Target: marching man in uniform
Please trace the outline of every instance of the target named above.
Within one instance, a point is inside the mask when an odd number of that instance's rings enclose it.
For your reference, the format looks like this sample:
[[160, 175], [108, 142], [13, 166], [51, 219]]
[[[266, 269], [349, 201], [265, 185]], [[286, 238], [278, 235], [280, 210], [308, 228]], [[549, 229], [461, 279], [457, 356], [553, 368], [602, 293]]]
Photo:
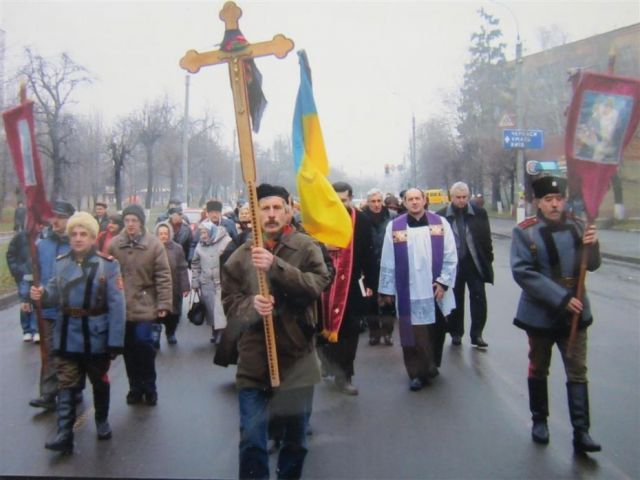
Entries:
[[53, 440], [45, 444], [45, 448], [67, 454], [73, 452], [73, 428], [76, 418], [75, 393], [84, 383], [84, 375], [88, 376], [93, 386], [95, 417], [98, 440], [110, 439], [112, 434], [108, 421], [110, 390], [108, 371], [111, 359], [124, 348], [125, 304], [122, 279], [118, 262], [114, 258], [103, 254], [96, 250], [95, 243], [99, 230], [98, 222], [88, 212], [78, 212], [69, 218], [66, 231], [70, 239], [71, 251], [57, 257], [53, 275], [46, 287], [31, 287], [30, 295], [33, 300], [42, 300], [46, 306], [57, 305], [60, 309], [60, 315], [56, 320], [54, 328], [54, 350], [59, 386], [57, 404], [57, 434]]
[[[595, 226], [584, 227], [583, 222], [565, 212], [565, 200], [566, 180], [548, 176], [535, 180], [532, 185], [538, 208], [537, 215], [523, 221], [513, 230], [511, 250], [511, 266], [513, 277], [522, 289], [514, 325], [526, 331], [529, 343], [529, 364], [528, 381], [530, 408], [532, 415], [532, 440], [545, 445], [550, 441], [547, 423], [548, 409], [547, 380], [553, 344], [557, 345], [563, 361], [567, 378], [568, 405], [573, 429], [573, 445], [576, 452], [598, 452], [602, 448], [589, 435], [590, 420], [587, 381], [587, 329], [593, 321], [587, 296], [580, 300], [576, 296], [576, 287], [582, 249], [591, 246], [587, 269], [593, 271], [600, 266], [600, 255]], [[572, 314], [580, 314], [577, 336], [571, 352], [567, 351]]]

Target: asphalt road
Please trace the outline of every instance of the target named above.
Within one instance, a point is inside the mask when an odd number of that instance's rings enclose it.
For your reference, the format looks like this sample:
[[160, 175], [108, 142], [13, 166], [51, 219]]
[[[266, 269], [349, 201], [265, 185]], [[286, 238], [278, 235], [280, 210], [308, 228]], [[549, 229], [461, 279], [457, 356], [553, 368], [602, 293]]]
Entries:
[[[432, 386], [418, 393], [410, 393], [399, 347], [368, 346], [366, 333], [361, 336], [354, 381], [361, 391], [358, 397], [343, 396], [327, 381], [317, 386], [312, 419], [313, 434], [309, 438], [310, 450], [304, 469], [305, 478], [340, 479], [389, 479], [640, 478], [640, 385], [639, 268], [609, 262], [587, 278], [596, 322], [590, 330], [589, 370], [593, 437], [603, 444], [603, 452], [586, 457], [573, 455], [562, 365], [556, 350], [550, 379], [551, 443], [545, 447], [531, 443], [526, 380], [526, 335], [511, 324], [519, 291], [508, 270], [508, 239], [496, 239], [494, 244], [496, 251], [496, 285], [488, 288], [489, 318], [484, 338], [491, 344], [486, 352], [470, 348], [468, 336], [461, 347], [452, 347], [447, 339], [441, 373]], [[60, 457], [42, 446], [55, 431], [55, 414], [40, 414], [26, 403], [36, 394], [39, 366], [38, 348], [21, 342], [17, 306], [0, 312], [0, 426], [0, 475], [174, 478], [236, 478], [237, 470], [238, 417], [232, 370], [213, 366], [208, 328], [182, 323], [178, 331], [179, 345], [170, 348], [164, 341], [157, 360], [159, 401], [158, 407], [126, 406], [127, 383], [121, 357], [111, 365], [112, 391], [111, 423], [114, 433], [112, 441], [97, 442], [91, 407], [91, 393], [86, 391], [76, 428], [76, 451], [71, 457]]]

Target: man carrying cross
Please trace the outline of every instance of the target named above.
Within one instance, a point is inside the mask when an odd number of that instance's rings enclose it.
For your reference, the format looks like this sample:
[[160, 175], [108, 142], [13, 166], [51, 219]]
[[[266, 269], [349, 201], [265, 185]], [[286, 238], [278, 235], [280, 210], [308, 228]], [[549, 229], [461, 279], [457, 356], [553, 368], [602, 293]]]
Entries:
[[[278, 478], [300, 478], [307, 450], [306, 429], [311, 410], [314, 386], [321, 379], [319, 364], [314, 345], [315, 323], [315, 303], [331, 279], [318, 244], [308, 235], [298, 232], [288, 224], [288, 192], [282, 187], [262, 184], [257, 189], [260, 212], [259, 221], [265, 236], [264, 248], [246, 242], [233, 253], [222, 268], [222, 300], [229, 324], [227, 329], [237, 334], [239, 358], [236, 379], [240, 411], [239, 478], [269, 478], [269, 464], [267, 448], [268, 411], [277, 416], [283, 428], [283, 439], [278, 461]], [[262, 316], [272, 315], [276, 334], [277, 356], [282, 384], [276, 389], [271, 388]], [[266, 274], [271, 287], [271, 294], [268, 298], [260, 294], [255, 268]]]

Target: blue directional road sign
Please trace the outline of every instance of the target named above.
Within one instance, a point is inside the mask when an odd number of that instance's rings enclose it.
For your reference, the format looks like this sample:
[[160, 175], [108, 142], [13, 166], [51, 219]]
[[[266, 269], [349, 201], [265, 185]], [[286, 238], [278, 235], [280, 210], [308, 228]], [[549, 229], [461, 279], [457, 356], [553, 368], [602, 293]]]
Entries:
[[508, 149], [515, 149], [519, 148], [526, 149], [542, 149], [544, 141], [544, 134], [543, 130], [517, 129], [505, 129], [503, 132], [503, 148]]

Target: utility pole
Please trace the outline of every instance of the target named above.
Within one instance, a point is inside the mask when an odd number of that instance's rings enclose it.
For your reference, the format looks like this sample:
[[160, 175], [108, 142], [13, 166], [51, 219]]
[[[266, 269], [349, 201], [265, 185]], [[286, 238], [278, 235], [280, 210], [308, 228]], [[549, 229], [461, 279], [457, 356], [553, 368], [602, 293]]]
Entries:
[[190, 75], [185, 75], [185, 95], [184, 114], [182, 138], [182, 172], [183, 192], [182, 199], [183, 207], [188, 207], [189, 200], [188, 197], [188, 182], [188, 136], [189, 130], [188, 126], [189, 122], [189, 97]]
[[[519, 223], [525, 219], [526, 215], [526, 203], [525, 190], [526, 192], [524, 173], [524, 148], [518, 148], [516, 162], [516, 193], [517, 197], [515, 205], [517, 205], [516, 216], [516, 221]], [[524, 129], [523, 115], [524, 113], [523, 102], [522, 79], [522, 69], [523, 65], [522, 52], [522, 43], [518, 32], [516, 47], [516, 129]]]
[[412, 131], [411, 150], [412, 178], [412, 183], [411, 187], [417, 187], [417, 182], [416, 147], [416, 132], [415, 117], [415, 113], [412, 116]]

